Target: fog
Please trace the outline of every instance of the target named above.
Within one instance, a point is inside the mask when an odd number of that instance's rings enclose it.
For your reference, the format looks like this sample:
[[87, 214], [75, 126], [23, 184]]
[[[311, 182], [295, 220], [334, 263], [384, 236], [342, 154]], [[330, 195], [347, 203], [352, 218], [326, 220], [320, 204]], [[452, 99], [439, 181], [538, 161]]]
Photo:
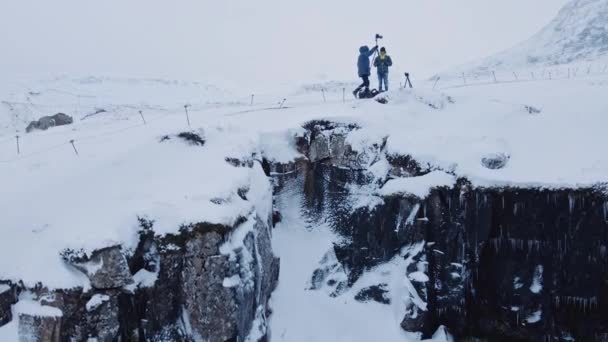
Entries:
[[372, 45], [375, 32], [384, 35], [381, 45], [386, 46], [399, 71], [408, 71], [420, 77], [500, 51], [526, 39], [551, 20], [566, 0], [511, 0], [507, 1], [469, 0], [324, 0], [175, 0], [106, 0], [102, 1], [64, 0], [1, 0], [0, 5], [0, 74], [4, 79], [26, 74], [116, 75], [134, 77], [157, 77], [208, 80], [227, 80], [246, 83], [292, 82], [356, 78], [355, 63], [359, 46], [366, 44]]

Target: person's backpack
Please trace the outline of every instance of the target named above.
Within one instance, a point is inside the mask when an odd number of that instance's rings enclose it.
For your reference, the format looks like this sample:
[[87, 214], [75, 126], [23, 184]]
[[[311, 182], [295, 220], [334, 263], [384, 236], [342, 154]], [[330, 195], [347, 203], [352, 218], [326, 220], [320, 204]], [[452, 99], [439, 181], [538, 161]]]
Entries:
[[359, 99], [369, 99], [373, 98], [380, 93], [377, 89], [365, 89], [361, 91], [358, 94]]

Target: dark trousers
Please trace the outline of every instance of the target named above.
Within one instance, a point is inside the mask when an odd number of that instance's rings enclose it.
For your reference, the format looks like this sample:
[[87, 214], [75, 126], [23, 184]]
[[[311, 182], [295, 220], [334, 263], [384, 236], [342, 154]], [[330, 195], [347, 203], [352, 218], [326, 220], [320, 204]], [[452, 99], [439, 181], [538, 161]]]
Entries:
[[362, 77], [363, 82], [360, 86], [355, 89], [355, 92], [359, 92], [362, 88], [369, 89], [370, 82], [369, 79], [369, 75], [360, 76]]

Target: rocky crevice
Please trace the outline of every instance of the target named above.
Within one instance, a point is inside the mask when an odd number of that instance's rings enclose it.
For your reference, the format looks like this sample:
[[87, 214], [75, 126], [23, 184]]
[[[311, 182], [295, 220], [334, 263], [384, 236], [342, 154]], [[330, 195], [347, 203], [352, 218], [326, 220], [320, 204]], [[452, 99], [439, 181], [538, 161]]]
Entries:
[[[608, 221], [608, 196], [598, 188], [558, 189], [477, 188], [463, 178], [458, 179], [455, 186], [434, 188], [425, 199], [409, 194], [386, 196], [369, 201], [373, 205], [359, 205], [357, 189], [366, 189], [368, 198], [378, 197], [371, 189], [381, 188], [388, 178], [421, 176], [435, 169], [430, 165], [421, 165], [409, 156], [386, 156], [382, 141], [366, 150], [358, 151], [344, 141], [349, 131], [357, 128], [325, 122], [313, 122], [306, 125], [307, 133], [298, 139], [301, 152], [309, 158], [294, 165], [273, 166], [272, 170], [291, 170], [279, 177], [304, 177], [302, 192], [309, 212], [329, 217], [332, 228], [347, 239], [333, 248], [341, 269], [347, 270], [348, 286], [352, 285], [363, 272], [388, 261], [407, 248], [406, 258], [412, 259], [402, 275], [411, 281], [424, 305], [411, 301], [401, 324], [404, 330], [421, 331], [428, 337], [443, 324], [457, 338], [477, 338], [495, 341], [584, 340], [602, 341], [608, 338]], [[360, 293], [360, 297], [382, 302], [383, 283]], [[383, 178], [373, 173], [374, 164], [385, 161], [389, 164], [388, 173]]]

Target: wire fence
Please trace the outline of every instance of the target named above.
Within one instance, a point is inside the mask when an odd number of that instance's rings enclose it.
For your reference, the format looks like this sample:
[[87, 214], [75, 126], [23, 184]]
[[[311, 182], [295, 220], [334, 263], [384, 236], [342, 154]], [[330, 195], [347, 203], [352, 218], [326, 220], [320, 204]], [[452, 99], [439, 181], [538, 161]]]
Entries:
[[476, 86], [511, 83], [518, 83], [540, 81], [559, 81], [590, 78], [591, 77], [606, 75], [608, 72], [608, 63], [604, 64], [596, 64], [576, 65], [547, 67], [534, 69], [490, 70], [479, 71], [455, 74], [445, 74], [440, 76], [436, 76], [430, 79], [433, 84], [433, 89], [449, 89]]
[[[184, 126], [190, 127], [189, 109], [200, 112], [214, 108], [237, 106], [239, 110], [221, 114], [220, 116], [228, 117], [276, 109], [281, 110], [287, 110], [303, 103], [311, 105], [310, 101], [299, 101], [291, 103], [287, 97], [279, 98], [275, 95], [263, 94], [252, 94], [246, 97], [239, 97], [232, 101], [225, 103], [210, 103], [195, 105], [186, 104], [181, 108], [163, 108], [156, 106], [140, 106], [134, 105], [122, 106], [123, 110], [127, 109], [134, 114], [129, 118], [130, 124], [125, 126], [95, 134], [80, 136], [76, 133], [71, 135], [67, 132], [47, 133], [42, 138], [65, 136], [67, 141], [31, 151], [24, 150], [24, 142], [29, 139], [28, 135], [17, 133], [13, 136], [6, 136], [0, 140], [0, 146], [14, 144], [14, 157], [0, 160], [0, 164], [10, 164], [62, 148], [72, 148], [77, 156], [76, 144], [97, 139], [101, 142], [106, 141], [113, 136], [159, 123], [168, 118], [183, 120]], [[596, 65], [590, 64], [585, 66], [574, 66], [550, 67], [532, 70], [511, 70], [475, 72], [436, 76], [425, 82], [428, 88], [442, 90], [499, 84], [519, 83], [539, 81], [559, 81], [575, 79], [583, 79], [608, 74], [608, 64]], [[346, 83], [339, 84], [317, 85], [305, 91], [313, 97], [318, 96], [315, 105], [320, 105], [332, 103], [348, 103]], [[152, 109], [166, 113], [149, 118], [144, 116], [143, 109]], [[4, 101], [2, 103], [9, 106], [13, 110], [14, 105], [35, 105], [31, 103], [11, 103]], [[133, 125], [131, 120], [141, 120]]]

